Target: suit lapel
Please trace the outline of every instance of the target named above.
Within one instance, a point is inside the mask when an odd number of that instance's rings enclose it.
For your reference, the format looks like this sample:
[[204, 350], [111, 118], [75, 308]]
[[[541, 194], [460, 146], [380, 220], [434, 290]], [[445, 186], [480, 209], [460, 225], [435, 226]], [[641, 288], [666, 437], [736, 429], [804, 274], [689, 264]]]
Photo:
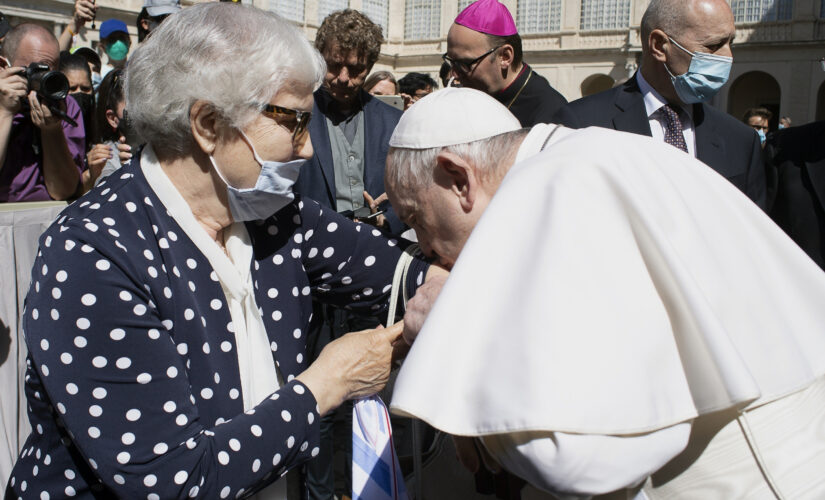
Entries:
[[644, 99], [639, 88], [634, 74], [617, 92], [615, 103], [617, 111], [613, 118], [613, 125], [615, 129], [641, 135], [652, 136], [649, 121], [644, 103]]
[[319, 101], [325, 97], [317, 94], [324, 91], [320, 88], [316, 93], [312, 118], [309, 127], [312, 145], [325, 182], [328, 194], [333, 207], [335, 206], [336, 197], [334, 196], [335, 188], [334, 167], [330, 140], [327, 128], [327, 123], [326, 118], [319, 106]]

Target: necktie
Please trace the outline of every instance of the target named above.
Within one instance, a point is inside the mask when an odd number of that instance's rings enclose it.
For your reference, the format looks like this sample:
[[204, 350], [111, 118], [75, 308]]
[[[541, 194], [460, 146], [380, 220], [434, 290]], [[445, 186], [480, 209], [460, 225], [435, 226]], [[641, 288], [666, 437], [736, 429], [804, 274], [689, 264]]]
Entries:
[[660, 110], [665, 119], [664, 139], [666, 143], [678, 148], [684, 152], [688, 152], [683, 133], [682, 125], [676, 110], [668, 104], [666, 104], [660, 108]]

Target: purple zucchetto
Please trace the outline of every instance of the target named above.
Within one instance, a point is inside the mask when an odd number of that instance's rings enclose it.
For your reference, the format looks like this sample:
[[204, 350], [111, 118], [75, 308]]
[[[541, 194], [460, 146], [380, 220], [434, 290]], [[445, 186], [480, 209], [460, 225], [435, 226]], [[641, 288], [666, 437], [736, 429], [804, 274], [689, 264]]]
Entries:
[[496, 36], [508, 36], [517, 34], [517, 29], [512, 16], [507, 8], [497, 0], [478, 0], [467, 6], [456, 18], [454, 22], [478, 32]]

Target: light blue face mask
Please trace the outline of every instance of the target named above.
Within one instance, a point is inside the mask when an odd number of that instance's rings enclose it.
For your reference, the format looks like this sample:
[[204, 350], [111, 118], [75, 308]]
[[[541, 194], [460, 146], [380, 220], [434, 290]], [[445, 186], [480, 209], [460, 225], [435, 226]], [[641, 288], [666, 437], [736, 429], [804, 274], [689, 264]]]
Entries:
[[241, 189], [231, 186], [224, 177], [212, 156], [208, 156], [218, 175], [227, 186], [228, 199], [233, 219], [237, 222], [246, 221], [263, 220], [271, 216], [294, 200], [293, 186], [298, 177], [301, 167], [307, 160], [298, 159], [287, 162], [263, 161], [260, 157], [249, 139], [244, 133], [240, 132], [244, 140], [250, 148], [256, 161], [261, 167], [261, 171], [254, 187]]
[[778, 123], [778, 129], [782, 129], [786, 128], [784, 124], [780, 123], [779, 125]]
[[672, 43], [683, 51], [691, 55], [691, 61], [687, 72], [679, 76], [673, 75], [665, 63], [665, 68], [670, 75], [675, 91], [682, 102], [689, 104], [704, 102], [713, 97], [728, 80], [733, 60], [732, 57], [722, 56], [699, 52], [690, 52], [673, 39], [669, 38]]
[[760, 129], [756, 130], [756, 131], [759, 137], [761, 143], [764, 144], [766, 141], [766, 134], [764, 130]]
[[93, 89], [96, 91], [100, 84], [102, 80], [102, 76], [98, 73], [92, 73], [92, 81]]

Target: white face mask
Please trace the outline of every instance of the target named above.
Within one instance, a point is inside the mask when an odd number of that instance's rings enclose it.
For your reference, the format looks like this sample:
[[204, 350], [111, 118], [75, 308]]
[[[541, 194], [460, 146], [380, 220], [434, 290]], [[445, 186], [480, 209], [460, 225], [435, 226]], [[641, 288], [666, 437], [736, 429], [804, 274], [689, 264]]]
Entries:
[[294, 200], [293, 186], [298, 177], [301, 167], [307, 160], [298, 159], [287, 162], [263, 161], [258, 154], [248, 137], [240, 130], [241, 136], [250, 148], [256, 161], [261, 167], [261, 171], [254, 187], [241, 189], [231, 186], [220, 171], [212, 155], [208, 156], [218, 175], [227, 186], [228, 199], [233, 219], [237, 222], [259, 220], [264, 220], [271, 216]]

